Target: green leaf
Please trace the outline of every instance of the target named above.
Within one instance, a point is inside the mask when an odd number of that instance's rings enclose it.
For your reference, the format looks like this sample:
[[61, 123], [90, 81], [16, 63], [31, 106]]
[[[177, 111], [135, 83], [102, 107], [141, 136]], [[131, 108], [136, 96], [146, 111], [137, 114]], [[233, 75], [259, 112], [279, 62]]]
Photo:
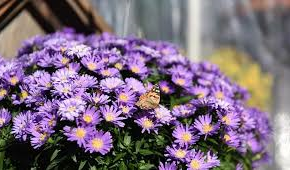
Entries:
[[98, 169], [94, 166], [90, 166], [90, 170], [96, 170]]
[[120, 154], [116, 154], [115, 159], [112, 161], [115, 162], [119, 160], [125, 156], [127, 154], [125, 153], [118, 153]]
[[141, 170], [148, 170], [155, 167], [153, 164], [145, 164], [141, 166], [138, 168]]
[[53, 153], [50, 159], [50, 161], [54, 160], [57, 156], [60, 151], [61, 150], [56, 149]]
[[87, 161], [85, 160], [86, 161], [82, 161], [79, 165], [79, 166], [78, 170], [82, 170], [84, 166], [85, 166]]
[[119, 170], [127, 170], [127, 167], [125, 163], [123, 162], [121, 162], [119, 166]]
[[144, 142], [143, 138], [141, 141], [137, 141], [135, 144], [135, 152], [138, 153], [140, 149]]
[[127, 132], [124, 138], [124, 142], [125, 146], [129, 146], [131, 142], [131, 136], [128, 136]]
[[139, 152], [140, 154], [146, 156], [147, 155], [151, 155], [155, 153], [151, 151], [146, 149], [140, 149]]
[[74, 162], [78, 162], [77, 161], [76, 155], [74, 155], [71, 157]]

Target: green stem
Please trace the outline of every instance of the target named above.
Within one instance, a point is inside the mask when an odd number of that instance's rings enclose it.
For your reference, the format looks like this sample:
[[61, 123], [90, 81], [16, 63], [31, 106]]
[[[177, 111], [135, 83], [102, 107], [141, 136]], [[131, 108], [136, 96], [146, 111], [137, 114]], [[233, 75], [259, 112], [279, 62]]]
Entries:
[[[4, 164], [5, 152], [5, 148], [4, 150], [0, 152], [0, 170], [4, 170]], [[5, 147], [6, 141], [4, 140], [0, 140], [0, 145], [1, 147]]]
[[1, 152], [0, 153], [0, 170], [4, 170], [4, 162], [5, 154], [5, 150]]

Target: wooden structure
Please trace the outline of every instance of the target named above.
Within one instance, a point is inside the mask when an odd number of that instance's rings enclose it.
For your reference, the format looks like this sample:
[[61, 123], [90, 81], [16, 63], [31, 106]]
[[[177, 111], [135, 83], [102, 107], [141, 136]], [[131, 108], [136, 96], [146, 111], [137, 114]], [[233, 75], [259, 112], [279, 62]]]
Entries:
[[98, 13], [89, 0], [0, 0], [0, 32], [16, 17], [24, 10], [28, 11], [30, 14], [43, 30], [48, 33], [53, 32], [62, 28], [63, 27], [73, 27], [78, 32], [86, 33], [103, 32], [112, 32], [112, 30]]

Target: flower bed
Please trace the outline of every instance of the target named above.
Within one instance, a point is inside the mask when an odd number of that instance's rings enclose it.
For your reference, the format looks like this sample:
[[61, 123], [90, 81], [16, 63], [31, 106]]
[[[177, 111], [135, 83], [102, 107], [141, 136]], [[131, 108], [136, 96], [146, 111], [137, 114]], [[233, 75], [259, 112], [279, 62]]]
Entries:
[[163, 42], [157, 42], [134, 38], [121, 38], [108, 34], [85, 36], [66, 28], [61, 32], [32, 38], [26, 41], [19, 51], [16, 59], [12, 61], [0, 60], [0, 105], [2, 109], [0, 113], [0, 126], [1, 130], [0, 149], [0, 168], [7, 169], [11, 168], [22, 169], [30, 168], [49, 169], [159, 169], [224, 169], [249, 169], [257, 167], [263, 162], [268, 160], [266, 146], [269, 141], [271, 129], [266, 114], [254, 108], [248, 108], [243, 105], [249, 96], [246, 90], [231, 82], [216, 66], [206, 62], [194, 63], [182, 56], [174, 45]]

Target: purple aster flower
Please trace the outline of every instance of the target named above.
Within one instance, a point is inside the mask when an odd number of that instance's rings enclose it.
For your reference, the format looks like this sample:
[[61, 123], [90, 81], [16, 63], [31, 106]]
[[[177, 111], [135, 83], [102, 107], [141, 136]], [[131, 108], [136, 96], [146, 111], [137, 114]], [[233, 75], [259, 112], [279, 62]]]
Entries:
[[57, 118], [56, 114], [51, 114], [42, 112], [41, 114], [43, 114], [43, 117], [39, 124], [41, 124], [39, 125], [45, 129], [48, 128], [48, 129], [52, 129], [56, 126], [57, 122]]
[[238, 114], [234, 112], [230, 112], [228, 113], [223, 116], [219, 114], [220, 120], [222, 123], [223, 124], [227, 126], [228, 127], [234, 128], [235, 129], [239, 127], [240, 123], [240, 118], [239, 114]]
[[84, 146], [85, 148], [86, 142], [86, 141], [89, 137], [94, 131], [94, 129], [93, 127], [85, 126], [87, 127], [81, 126], [74, 128], [66, 126], [62, 129], [64, 130], [64, 135], [68, 137], [67, 141], [76, 141], [79, 146], [80, 147]]
[[256, 138], [254, 134], [250, 133], [246, 135], [246, 143], [249, 148], [250, 148], [253, 153], [257, 153], [262, 151], [263, 147], [261, 142]]
[[29, 128], [33, 120], [33, 117], [30, 111], [26, 111], [28, 112], [23, 112], [18, 114], [18, 115], [13, 118], [13, 124], [11, 132], [17, 139], [22, 139], [24, 141], [26, 141], [27, 137], [27, 136], [29, 133]]
[[79, 99], [74, 98], [71, 98], [64, 100], [59, 103], [59, 107], [58, 114], [63, 118], [61, 118], [62, 120], [66, 119], [69, 120], [73, 120], [81, 114], [85, 109], [85, 102]]
[[238, 163], [236, 166], [236, 170], [244, 170], [243, 165], [244, 164]]
[[123, 115], [127, 118], [132, 117], [133, 113], [137, 110], [136, 106], [135, 108], [134, 105], [119, 104], [119, 106], [118, 106], [121, 111], [122, 111]]
[[148, 56], [152, 57], [153, 58], [157, 58], [161, 57], [160, 52], [154, 49], [149, 47], [149, 46], [142, 45], [140, 46], [136, 46], [134, 49], [134, 51], [137, 51], [143, 53]]
[[80, 89], [77, 89], [75, 85], [70, 83], [65, 83], [61, 84], [58, 84], [54, 85], [54, 89], [52, 89], [52, 93], [56, 96], [60, 96], [62, 98], [68, 98], [73, 96], [75, 96], [73, 95], [77, 93], [77, 91], [75, 91]]
[[174, 144], [172, 145], [174, 146], [168, 146], [167, 145], [166, 150], [168, 154], [166, 154], [164, 155], [170, 159], [168, 160], [174, 160], [182, 162], [185, 162], [186, 158], [187, 155], [189, 151], [188, 151], [187, 147], [181, 147]]
[[66, 66], [70, 63], [71, 59], [69, 57], [65, 56], [64, 56], [60, 53], [55, 53], [52, 58], [53, 58], [54, 62], [53, 60], [53, 64], [57, 67], [55, 68], [61, 68]]
[[87, 152], [88, 150], [90, 153], [97, 152], [101, 153], [103, 155], [107, 154], [112, 148], [113, 147], [112, 142], [113, 142], [111, 134], [109, 132], [97, 131], [93, 133], [89, 140], [88, 139], [85, 147]]
[[206, 158], [207, 168], [212, 168], [220, 166], [220, 160], [218, 160], [217, 154], [216, 156], [213, 152], [212, 154], [209, 150], [209, 152], [207, 152]]
[[0, 111], [0, 128], [4, 127], [5, 125], [9, 123], [11, 119], [11, 115], [9, 111], [6, 109], [2, 108]]
[[92, 71], [96, 71], [104, 67], [104, 63], [99, 60], [101, 59], [94, 56], [88, 56], [86, 57], [85, 57], [81, 59], [81, 63], [89, 70]]
[[227, 132], [223, 135], [223, 139], [227, 145], [231, 147], [238, 148], [240, 145], [240, 141], [239, 134], [236, 132], [232, 130], [228, 130], [230, 131], [225, 131]]
[[36, 130], [34, 130], [31, 132], [31, 136], [30, 141], [33, 148], [36, 149], [40, 147], [46, 142], [50, 135], [51, 134], [49, 134], [46, 132], [40, 132]]
[[184, 87], [188, 87], [192, 86], [192, 80], [189, 76], [185, 77], [187, 76], [173, 75], [172, 78], [172, 83], [173, 81], [176, 85], [186, 88]]
[[136, 74], [143, 78], [145, 77], [148, 72], [148, 68], [146, 66], [144, 62], [135, 62], [137, 61], [133, 62], [129, 65], [128, 64], [129, 69], [132, 73]]
[[196, 119], [194, 123], [194, 127], [199, 130], [199, 134], [204, 135], [206, 139], [207, 135], [211, 135], [217, 133], [217, 131], [219, 128], [219, 124], [214, 125], [212, 121], [212, 116], [208, 114], [206, 115], [201, 115]]
[[181, 146], [189, 146], [193, 144], [197, 141], [199, 140], [199, 136], [194, 133], [193, 127], [192, 127], [188, 125], [184, 125], [180, 124], [176, 126], [172, 134], [172, 135], [175, 139], [174, 142], [179, 144]]
[[98, 93], [94, 93], [92, 94], [86, 93], [84, 98], [91, 104], [96, 105], [100, 105], [105, 104], [109, 102], [110, 102], [109, 96], [104, 94]]
[[138, 80], [134, 78], [127, 78], [125, 79], [126, 85], [127, 86], [133, 90], [133, 91], [137, 93], [142, 94], [146, 92], [146, 90], [143, 84], [143, 83]]
[[121, 77], [121, 75], [118, 69], [114, 68], [104, 68], [100, 70], [99, 73], [104, 77]]
[[120, 127], [124, 127], [126, 125], [121, 121], [127, 118], [124, 117], [121, 117], [122, 111], [121, 111], [116, 107], [114, 105], [108, 106], [110, 105], [104, 105], [106, 106], [102, 106], [101, 105], [100, 110], [105, 121], [110, 122]]
[[158, 106], [160, 107], [155, 108], [153, 113], [152, 113], [157, 120], [164, 124], [168, 124], [172, 121], [176, 119], [171, 115], [170, 109], [169, 111], [166, 107], [165, 107], [161, 105]]
[[204, 153], [199, 150], [197, 151], [193, 149], [194, 150], [191, 150], [188, 154], [188, 156], [186, 160], [187, 160], [188, 164], [187, 163], [188, 170], [207, 170], [208, 168], [206, 161], [205, 163], [205, 158]]
[[80, 76], [74, 81], [74, 83], [75, 85], [80, 88], [91, 88], [96, 87], [97, 83], [98, 83], [97, 78], [93, 77], [95, 76], [86, 75], [88, 74], [84, 74]]
[[73, 63], [69, 63], [68, 67], [67, 65], [68, 70], [72, 71], [73, 72], [79, 72], [81, 68], [80, 64], [75, 62], [71, 62]]
[[8, 87], [6, 88], [5, 86], [1, 86], [3, 87], [0, 87], [0, 101], [7, 96], [8, 92]]
[[136, 123], [141, 127], [142, 127], [142, 131], [140, 132], [144, 133], [146, 130], [149, 134], [151, 132], [149, 131], [154, 131], [157, 135], [158, 131], [157, 127], [158, 127], [161, 125], [157, 123], [152, 119], [148, 116], [143, 116], [133, 121]]
[[79, 58], [82, 58], [86, 56], [89, 56], [92, 50], [90, 49], [92, 48], [83, 44], [78, 44], [80, 45], [76, 45], [67, 49], [65, 52], [65, 54], [72, 57], [73, 58], [75, 56]]
[[101, 79], [100, 84], [101, 88], [106, 92], [109, 92], [120, 89], [124, 84], [124, 83], [121, 79], [117, 78], [107, 78], [102, 80]]
[[195, 110], [195, 108], [190, 106], [191, 105], [176, 105], [178, 106], [174, 106], [172, 112], [173, 115], [177, 117], [188, 117], [194, 114]]
[[177, 167], [175, 162], [169, 163], [167, 162], [163, 164], [161, 161], [160, 164], [158, 168], [158, 170], [177, 170]]
[[135, 94], [131, 89], [125, 88], [124, 89], [119, 91], [118, 93], [117, 91], [117, 99], [118, 103], [125, 104], [134, 104], [136, 102], [136, 98]]
[[201, 86], [195, 86], [190, 89], [191, 94], [195, 95], [196, 96], [198, 97], [196, 98], [202, 98], [206, 97], [209, 93], [209, 89]]
[[174, 65], [168, 70], [171, 75], [176, 75], [189, 78], [192, 77], [192, 73], [191, 75], [190, 72], [188, 68], [183, 65]]
[[55, 73], [54, 72], [51, 78], [53, 82], [53, 84], [64, 83], [69, 83], [77, 76], [77, 72], [76, 72], [72, 70], [66, 69], [68, 68], [58, 69]]
[[245, 130], [250, 130], [255, 128], [256, 126], [256, 122], [254, 118], [253, 116], [252, 118], [251, 112], [254, 111], [250, 109], [246, 109], [242, 111], [241, 114], [241, 128]]
[[173, 86], [168, 83], [170, 82], [165, 81], [161, 81], [160, 80], [159, 85], [161, 92], [163, 92], [165, 94], [171, 94], [175, 91], [174, 90]]
[[101, 58], [101, 62], [105, 63], [106, 64], [112, 64], [116, 62], [120, 59], [120, 55], [121, 55], [119, 50], [117, 48], [114, 48], [110, 49], [106, 49], [98, 50], [94, 50], [94, 51], [93, 55], [98, 57]]
[[82, 116], [81, 115], [80, 121], [83, 122], [88, 125], [95, 125], [100, 123], [101, 119], [101, 117], [99, 113], [95, 108], [96, 107], [87, 107], [85, 111]]
[[20, 82], [24, 76], [24, 73], [21, 67], [15, 67], [19, 69], [7, 72], [4, 73], [4, 77], [3, 77], [10, 85], [14, 86]]

